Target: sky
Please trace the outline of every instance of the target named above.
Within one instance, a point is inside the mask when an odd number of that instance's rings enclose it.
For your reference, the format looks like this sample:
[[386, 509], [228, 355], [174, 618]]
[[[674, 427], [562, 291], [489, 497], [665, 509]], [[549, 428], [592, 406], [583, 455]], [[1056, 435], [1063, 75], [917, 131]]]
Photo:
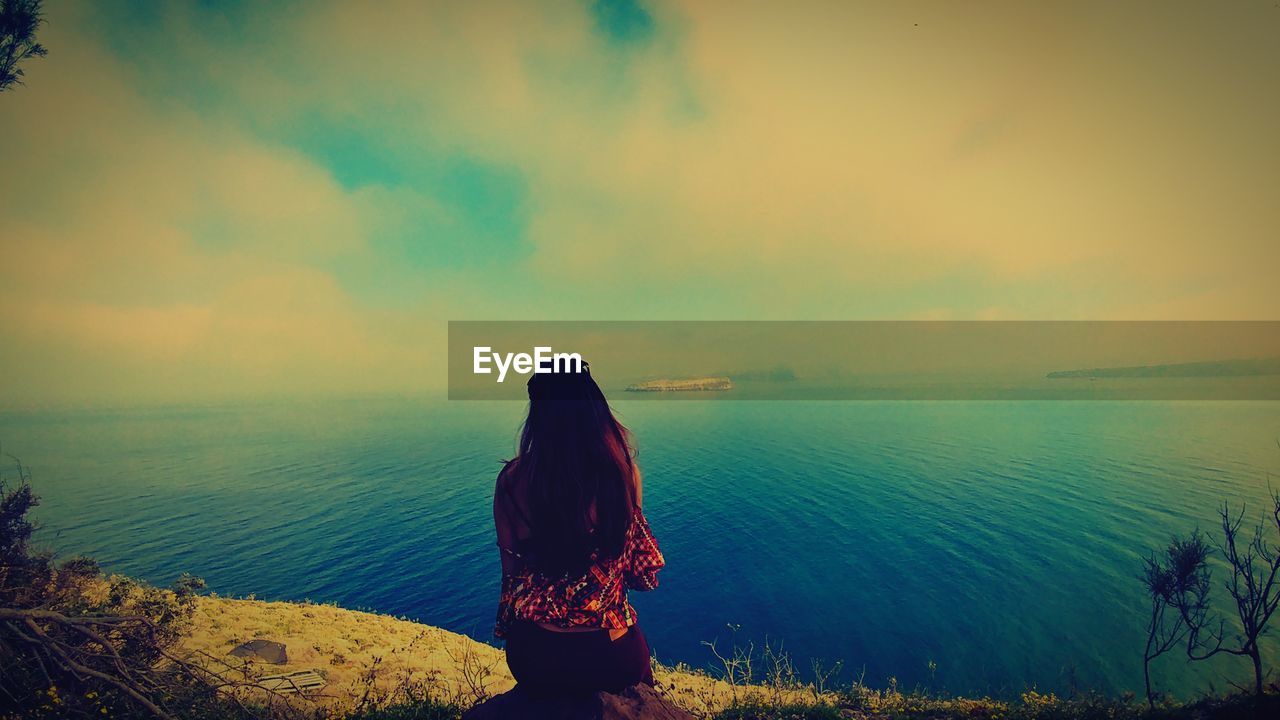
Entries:
[[1280, 319], [1280, 201], [1280, 4], [1269, 2], [856, 3], [842, 2], [516, 2], [100, 3], [51, 0], [40, 36], [50, 55], [27, 63], [26, 85], [0, 95], [0, 408], [55, 403], [179, 402], [286, 395], [428, 392], [443, 387], [447, 320], [916, 319]]

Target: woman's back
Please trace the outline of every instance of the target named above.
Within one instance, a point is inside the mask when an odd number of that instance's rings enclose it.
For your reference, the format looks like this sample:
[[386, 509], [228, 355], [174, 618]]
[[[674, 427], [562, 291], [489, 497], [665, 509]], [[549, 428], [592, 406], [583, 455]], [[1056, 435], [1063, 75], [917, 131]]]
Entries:
[[493, 511], [502, 569], [501, 591], [494, 634], [507, 642], [507, 662], [519, 684], [535, 692], [615, 690], [640, 682], [652, 684], [648, 646], [627, 595], [629, 589], [652, 590], [665, 561], [641, 508], [641, 480], [625, 428], [616, 419], [584, 362], [582, 373], [534, 374], [529, 382], [529, 413], [522, 429], [517, 457], [505, 465], [494, 486]]
[[527, 504], [529, 486], [514, 470], [514, 463], [509, 463], [499, 475], [495, 488], [494, 512], [499, 544], [503, 557], [504, 579], [495, 636], [504, 637], [512, 621], [520, 620], [549, 624], [562, 628], [625, 629], [635, 624], [637, 615], [625, 596], [628, 589], [647, 591], [658, 587], [657, 573], [666, 563], [639, 504], [634, 506], [621, 549], [616, 555], [603, 553], [599, 547], [590, 548], [587, 566], [570, 572], [549, 572], [539, 567], [537, 546]]

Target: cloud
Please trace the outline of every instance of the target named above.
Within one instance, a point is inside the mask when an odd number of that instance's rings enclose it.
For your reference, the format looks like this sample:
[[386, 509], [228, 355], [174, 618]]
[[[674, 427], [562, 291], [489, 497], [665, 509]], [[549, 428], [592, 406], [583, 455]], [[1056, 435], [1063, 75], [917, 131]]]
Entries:
[[[1263, 147], [1256, 157], [1233, 151], [1240, 138], [1222, 122], [1225, 106], [1253, 106], [1242, 118], [1265, 117], [1275, 101], [1260, 94], [1227, 94], [1206, 74], [1183, 80], [1175, 71], [1200, 60], [1257, 76], [1247, 57], [1220, 57], [1199, 46], [1195, 28], [1206, 21], [1237, 30], [1245, 20], [1193, 17], [1184, 9], [1169, 13], [1186, 24], [1158, 23], [1099, 34], [1088, 12], [1005, 7], [983, 16], [967, 8], [872, 10], [821, 3], [729, 9], [711, 2], [653, 6], [654, 32], [642, 49], [614, 47], [573, 4], [548, 9], [453, 6], [437, 14], [397, 7], [368, 17], [343, 4], [314, 14], [286, 46], [311, 48], [298, 57], [342, 59], [279, 66], [294, 91], [286, 105], [330, 102], [393, 134], [421, 134], [425, 156], [442, 147], [517, 167], [528, 186], [530, 269], [552, 283], [591, 289], [624, 286], [634, 293], [772, 269], [775, 283], [829, 289], [896, 278], [904, 291], [973, 264], [992, 277], [1018, 284], [1070, 270], [1112, 283], [1114, 266], [1127, 267], [1148, 290], [1162, 277], [1169, 293], [1199, 280], [1222, 284], [1240, 282], [1240, 254], [1218, 252], [1221, 239], [1255, 260], [1268, 259], [1262, 242], [1276, 213], [1255, 202], [1277, 144], [1257, 121], [1241, 129]], [[1126, 64], [1135, 42], [1153, 50], [1145, 65]], [[1244, 280], [1262, 287], [1261, 274]]]
[[1159, 11], [1070, 7], [649, 2], [329, 4], [297, 8], [169, 5], [149, 16], [91, 4], [58, 4], [45, 31], [51, 55], [31, 65], [27, 86], [3, 98], [0, 129], [8, 171], [0, 178], [1, 318], [19, 334], [0, 359], [29, 396], [240, 394], [418, 388], [434, 383], [445, 321], [452, 318], [1093, 318], [1276, 318], [1275, 173], [1280, 143], [1267, 121], [1277, 115], [1278, 51], [1253, 11], [1161, 3]]
[[379, 334], [377, 324], [397, 321], [386, 313], [362, 312], [326, 268], [340, 262], [357, 262], [369, 253], [366, 230], [379, 224], [379, 199], [342, 188], [324, 168], [286, 147], [264, 144], [232, 125], [148, 100], [134, 88], [127, 73], [69, 18], [53, 18], [48, 42], [57, 49], [0, 120], [9, 172], [0, 181], [0, 214], [5, 224], [0, 317], [9, 335], [3, 354], [8, 402], [94, 397], [145, 400], [386, 388], [372, 378], [392, 367], [400, 374], [401, 387], [422, 387], [407, 371], [406, 360], [429, 367], [422, 336]]

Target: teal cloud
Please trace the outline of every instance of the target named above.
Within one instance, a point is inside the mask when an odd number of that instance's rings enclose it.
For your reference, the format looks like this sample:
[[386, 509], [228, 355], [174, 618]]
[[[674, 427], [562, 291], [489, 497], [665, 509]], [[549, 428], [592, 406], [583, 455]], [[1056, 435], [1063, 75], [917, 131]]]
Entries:
[[597, 31], [612, 41], [624, 44], [640, 43], [651, 39], [655, 32], [655, 23], [652, 15], [635, 0], [595, 0], [590, 7]]
[[528, 239], [528, 187], [523, 175], [515, 168], [493, 164], [470, 157], [460, 155], [428, 158], [411, 166], [346, 165], [335, 174], [376, 174], [385, 181], [396, 177], [400, 181], [383, 195], [378, 207], [385, 217], [370, 218], [371, 236], [366, 239], [370, 249], [391, 272], [378, 283], [396, 276], [431, 276], [434, 272], [483, 267], [508, 267], [527, 258], [533, 249]]
[[272, 131], [273, 141], [292, 147], [327, 169], [338, 183], [349, 191], [370, 185], [397, 187], [409, 182], [410, 177], [415, 174], [416, 156], [411, 158], [397, 148], [376, 139], [371, 127], [352, 118], [343, 121], [311, 113], [289, 123], [286, 127]]
[[416, 179], [417, 191], [431, 199], [430, 207], [410, 209], [409, 217], [420, 219], [391, 237], [374, 239], [375, 244], [415, 267], [459, 268], [478, 265], [509, 264], [527, 257], [532, 249], [527, 240], [527, 187], [522, 175], [512, 168], [486, 163], [473, 158], [459, 156], [435, 160], [422, 171], [424, 176]]

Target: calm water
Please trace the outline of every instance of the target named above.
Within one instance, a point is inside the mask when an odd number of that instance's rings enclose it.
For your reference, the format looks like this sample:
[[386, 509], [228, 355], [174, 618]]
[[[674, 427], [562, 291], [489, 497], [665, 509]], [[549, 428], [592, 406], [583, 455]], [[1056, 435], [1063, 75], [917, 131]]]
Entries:
[[[1215, 507], [1226, 498], [1262, 511], [1268, 473], [1280, 469], [1280, 403], [972, 402], [630, 402], [615, 404], [636, 434], [646, 477], [646, 511], [669, 559], [658, 592], [632, 595], [659, 658], [706, 667], [712, 659], [702, 640], [730, 641], [727, 623], [740, 625], [739, 639], [777, 639], [808, 668], [808, 657], [841, 658], [872, 684], [926, 685], [958, 692], [1016, 692], [1029, 685], [1061, 689], [1072, 683], [1107, 691], [1140, 690], [1146, 604], [1138, 578], [1140, 555], [1176, 531], [1215, 524]], [[65, 555], [85, 552], [109, 569], [166, 584], [184, 570], [201, 576], [220, 594], [323, 601], [403, 615], [488, 640], [498, 583], [489, 504], [498, 461], [510, 454], [522, 407], [506, 403], [364, 400], [308, 404], [0, 414], [0, 441], [33, 469], [44, 541]], [[1157, 666], [1159, 683], [1184, 695], [1249, 673], [1231, 662], [1206, 671], [1170, 657]], [[1273, 662], [1280, 660], [1274, 635], [1266, 647]]]

